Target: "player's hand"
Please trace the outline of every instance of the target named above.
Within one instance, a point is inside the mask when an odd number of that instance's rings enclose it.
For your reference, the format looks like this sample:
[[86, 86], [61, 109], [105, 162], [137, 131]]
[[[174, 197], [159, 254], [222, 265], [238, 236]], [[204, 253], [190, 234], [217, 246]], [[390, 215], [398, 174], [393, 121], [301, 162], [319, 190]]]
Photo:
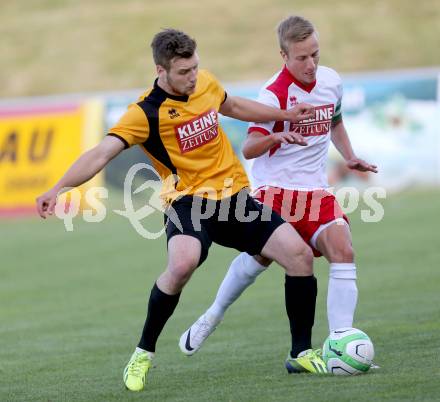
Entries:
[[291, 109], [287, 110], [288, 116], [288, 120], [294, 123], [295, 123], [312, 118], [315, 116], [315, 109], [312, 105], [304, 103], [301, 103], [296, 105]]
[[274, 133], [274, 137], [276, 141], [277, 144], [295, 144], [303, 146], [304, 146], [308, 145], [303, 136], [297, 133], [291, 132], [282, 132], [278, 133]]
[[58, 191], [57, 193], [56, 189], [51, 189], [37, 198], [36, 201], [37, 206], [37, 210], [40, 216], [44, 219], [49, 215], [53, 215], [57, 199]]
[[347, 166], [349, 169], [356, 170], [363, 172], [367, 172], [367, 171], [375, 173], [379, 172], [378, 171], [377, 166], [375, 165], [370, 164], [363, 160], [358, 158], [353, 158], [347, 161]]

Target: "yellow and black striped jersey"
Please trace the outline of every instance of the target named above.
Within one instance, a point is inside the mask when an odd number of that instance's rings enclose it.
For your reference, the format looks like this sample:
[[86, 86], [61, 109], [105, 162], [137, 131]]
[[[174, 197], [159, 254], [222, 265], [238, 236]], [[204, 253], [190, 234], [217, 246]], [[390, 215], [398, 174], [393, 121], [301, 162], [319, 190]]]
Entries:
[[[207, 70], [199, 70], [195, 92], [189, 96], [177, 96], [169, 94], [159, 87], [156, 80], [153, 87], [147, 90], [136, 102], [131, 104], [126, 112], [109, 132], [122, 140], [126, 146], [139, 145], [150, 158], [155, 168], [163, 179], [162, 197], [168, 202], [172, 202], [180, 193], [194, 194], [213, 199], [222, 199], [222, 189], [229, 188], [229, 195], [236, 193], [249, 184], [245, 171], [233, 150], [229, 140], [218, 122], [218, 110], [228, 95], [216, 79]], [[205, 192], [203, 188], [211, 188], [215, 191]]]

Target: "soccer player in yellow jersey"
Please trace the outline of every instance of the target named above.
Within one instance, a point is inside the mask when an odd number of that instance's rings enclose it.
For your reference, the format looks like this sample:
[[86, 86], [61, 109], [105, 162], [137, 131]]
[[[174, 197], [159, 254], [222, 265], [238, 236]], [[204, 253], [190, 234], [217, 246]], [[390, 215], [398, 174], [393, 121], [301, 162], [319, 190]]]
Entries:
[[[90, 179], [118, 154], [132, 145], [139, 145], [149, 156], [164, 182], [162, 196], [177, 219], [167, 219], [166, 226], [168, 245], [168, 265], [153, 286], [149, 299], [147, 316], [139, 343], [124, 371], [124, 384], [131, 391], [141, 391], [144, 387], [147, 373], [152, 364], [157, 340], [165, 324], [174, 311], [183, 288], [195, 270], [206, 258], [212, 242], [254, 255], [259, 255], [277, 261], [286, 270], [286, 307], [291, 325], [294, 318], [289, 310], [298, 287], [307, 288], [307, 283], [313, 280], [312, 264], [313, 254], [292, 226], [282, 220], [277, 214], [248, 195], [248, 181], [243, 168], [218, 122], [218, 113], [245, 121], [286, 121], [297, 122], [311, 117], [314, 112], [310, 105], [300, 104], [288, 111], [270, 107], [253, 101], [228, 95], [219, 83], [209, 72], [200, 70], [195, 41], [183, 32], [167, 28], [156, 35], [151, 43], [158, 76], [152, 88], [146, 91], [137, 102], [130, 105], [127, 111], [100, 144], [83, 154], [69, 169], [54, 187], [37, 199], [37, 209], [42, 218], [53, 214], [58, 194], [64, 188], [79, 186]], [[314, 312], [306, 306], [313, 303], [313, 294], [311, 301], [300, 299], [306, 315]]]

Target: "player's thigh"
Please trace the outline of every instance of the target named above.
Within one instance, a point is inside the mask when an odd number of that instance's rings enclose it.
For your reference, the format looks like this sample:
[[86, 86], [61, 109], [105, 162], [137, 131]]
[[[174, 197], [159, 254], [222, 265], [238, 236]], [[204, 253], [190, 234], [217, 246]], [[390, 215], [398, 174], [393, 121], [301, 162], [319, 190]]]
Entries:
[[[182, 265], [194, 265], [194, 259], [198, 259], [196, 262], [196, 267], [202, 264], [207, 257], [212, 241], [208, 232], [205, 220], [199, 226], [195, 227], [193, 221], [191, 212], [193, 203], [192, 197], [184, 197], [172, 204], [172, 210], [173, 218], [169, 216], [165, 216], [165, 221], [169, 258], [168, 265], [172, 267]], [[173, 239], [177, 236], [177, 240]]]
[[354, 259], [354, 254], [352, 244], [352, 239], [349, 226], [344, 220], [337, 220], [320, 232], [316, 240], [316, 247], [325, 257], [330, 263], [351, 263]]
[[265, 244], [277, 227], [284, 224], [284, 222], [281, 217], [270, 209], [249, 196], [247, 192], [243, 191], [231, 197], [229, 205], [229, 212], [226, 220], [225, 217], [214, 216], [210, 219], [207, 228], [211, 239], [218, 244], [227, 247], [236, 249], [240, 251], [244, 251], [252, 255], [260, 254]]
[[288, 223], [284, 223], [277, 228], [268, 239], [260, 254], [264, 257], [275, 261], [285, 268], [287, 273], [290, 275], [311, 275], [313, 272], [312, 263], [313, 265], [313, 254], [310, 248], [292, 226]]

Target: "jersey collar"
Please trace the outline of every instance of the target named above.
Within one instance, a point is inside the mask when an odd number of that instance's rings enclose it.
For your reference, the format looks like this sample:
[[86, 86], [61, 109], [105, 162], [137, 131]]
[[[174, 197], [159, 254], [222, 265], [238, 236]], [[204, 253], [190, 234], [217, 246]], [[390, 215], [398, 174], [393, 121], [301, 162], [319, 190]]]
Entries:
[[309, 84], [305, 84], [301, 82], [293, 76], [293, 74], [288, 70], [286, 64], [283, 69], [282, 73], [288, 76], [291, 82], [292, 82], [301, 89], [309, 93], [312, 91], [316, 84], [316, 80]]
[[183, 102], [187, 102], [189, 98], [189, 96], [187, 95], [174, 95], [170, 94], [158, 86], [158, 78], [156, 78], [154, 82], [154, 88], [155, 92], [159, 93], [163, 96], [170, 99]]

